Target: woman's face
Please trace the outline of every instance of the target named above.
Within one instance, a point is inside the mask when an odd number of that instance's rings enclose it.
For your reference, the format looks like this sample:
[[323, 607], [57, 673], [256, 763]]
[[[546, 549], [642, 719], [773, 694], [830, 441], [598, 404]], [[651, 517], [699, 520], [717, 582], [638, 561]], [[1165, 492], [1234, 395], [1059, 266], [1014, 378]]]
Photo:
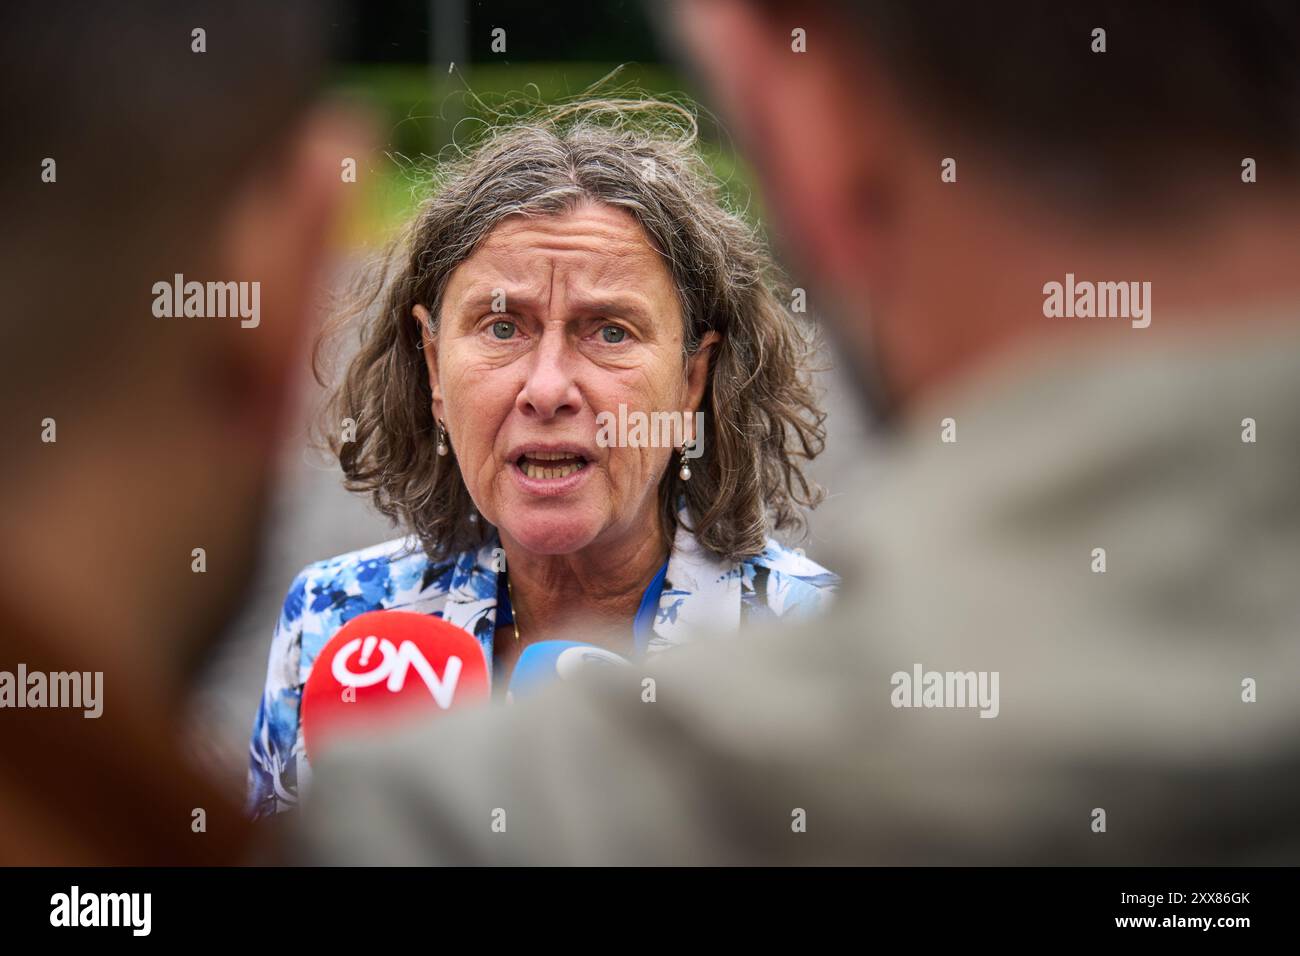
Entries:
[[[671, 273], [631, 214], [602, 204], [586, 203], [563, 215], [538, 217], [513, 216], [501, 221], [476, 252], [452, 273], [444, 295], [438, 333], [425, 347], [435, 416], [443, 421], [466, 486], [481, 513], [524, 550], [539, 554], [567, 554], [653, 532], [660, 478], [675, 464], [674, 448], [633, 439], [637, 447], [619, 447], [617, 427], [601, 432], [600, 414], [665, 412], [685, 413], [686, 438], [693, 435], [693, 413], [702, 398], [714, 335], [684, 364], [682, 317]], [[414, 307], [417, 321], [429, 317], [423, 306]]]

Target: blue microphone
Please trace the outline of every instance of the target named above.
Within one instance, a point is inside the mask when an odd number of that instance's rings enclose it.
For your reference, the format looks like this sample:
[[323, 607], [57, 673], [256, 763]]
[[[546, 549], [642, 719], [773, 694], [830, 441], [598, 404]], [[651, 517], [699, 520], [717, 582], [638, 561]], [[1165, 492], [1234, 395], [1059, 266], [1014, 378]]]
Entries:
[[506, 697], [508, 703], [521, 695], [526, 695], [557, 679], [567, 680], [588, 669], [629, 664], [628, 660], [615, 653], [588, 643], [564, 640], [548, 640], [534, 643], [525, 648], [515, 665]]

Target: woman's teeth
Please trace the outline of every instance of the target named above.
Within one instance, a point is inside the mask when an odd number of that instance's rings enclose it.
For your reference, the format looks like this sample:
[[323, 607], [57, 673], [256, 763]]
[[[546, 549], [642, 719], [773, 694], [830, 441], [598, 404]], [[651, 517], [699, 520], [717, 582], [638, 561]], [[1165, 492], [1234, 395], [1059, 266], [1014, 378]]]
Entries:
[[521, 459], [519, 463], [520, 470], [528, 477], [534, 479], [555, 479], [567, 477], [584, 467], [585, 461], [565, 453], [534, 453]]

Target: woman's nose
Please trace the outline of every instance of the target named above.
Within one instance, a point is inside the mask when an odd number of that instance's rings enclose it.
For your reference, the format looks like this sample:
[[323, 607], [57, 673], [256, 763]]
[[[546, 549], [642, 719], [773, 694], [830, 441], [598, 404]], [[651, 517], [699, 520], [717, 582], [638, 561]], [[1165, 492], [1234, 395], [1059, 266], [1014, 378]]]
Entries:
[[515, 403], [521, 412], [545, 420], [567, 412], [576, 412], [580, 409], [582, 400], [573, 372], [573, 358], [564, 336], [557, 331], [543, 335], [537, 347], [529, 358], [530, 363], [526, 379]]

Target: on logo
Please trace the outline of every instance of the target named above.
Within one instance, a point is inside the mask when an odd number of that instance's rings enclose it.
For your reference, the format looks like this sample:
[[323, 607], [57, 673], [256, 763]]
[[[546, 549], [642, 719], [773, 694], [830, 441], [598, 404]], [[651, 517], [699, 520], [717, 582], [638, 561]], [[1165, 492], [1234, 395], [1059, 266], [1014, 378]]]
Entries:
[[[372, 636], [354, 638], [343, 645], [334, 656], [331, 670], [335, 679], [346, 687], [361, 688], [373, 686], [386, 681], [389, 692], [400, 693], [405, 686], [410, 669], [414, 667], [440, 708], [447, 709], [451, 706], [463, 664], [458, 656], [448, 656], [441, 680], [414, 642], [404, 640], [396, 647], [389, 639]], [[360, 666], [365, 667], [377, 647], [382, 657], [379, 666], [361, 673], [351, 671], [348, 660], [360, 650]]]

